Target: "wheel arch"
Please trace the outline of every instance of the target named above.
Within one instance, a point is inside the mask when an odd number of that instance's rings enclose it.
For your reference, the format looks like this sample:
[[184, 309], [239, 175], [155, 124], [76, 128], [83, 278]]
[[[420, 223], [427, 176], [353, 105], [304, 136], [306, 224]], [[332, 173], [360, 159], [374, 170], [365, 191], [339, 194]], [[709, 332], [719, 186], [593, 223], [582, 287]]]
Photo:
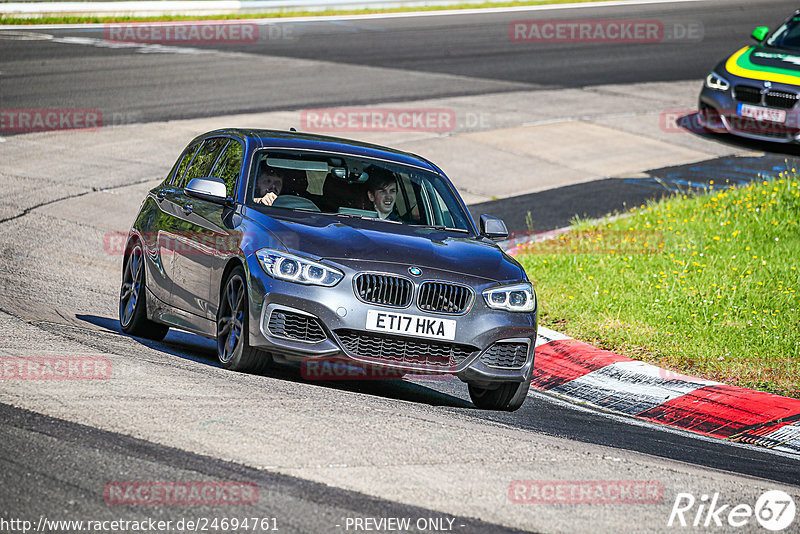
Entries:
[[141, 239], [137, 232], [129, 232], [123, 251], [122, 264], [121, 266], [122, 270], [122, 276], [124, 276], [126, 266], [126, 262], [131, 253], [132, 250], [136, 243], [141, 243]]
[[247, 279], [247, 271], [246, 262], [238, 256], [234, 256], [227, 261], [221, 275], [217, 295], [217, 305], [221, 300], [225, 283], [233, 270], [237, 267], [241, 267], [245, 272], [245, 276]]

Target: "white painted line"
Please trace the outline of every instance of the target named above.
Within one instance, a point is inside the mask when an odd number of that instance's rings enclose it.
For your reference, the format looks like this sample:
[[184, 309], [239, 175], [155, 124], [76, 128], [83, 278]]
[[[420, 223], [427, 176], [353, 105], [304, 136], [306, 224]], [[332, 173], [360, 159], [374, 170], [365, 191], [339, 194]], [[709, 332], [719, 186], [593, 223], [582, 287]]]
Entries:
[[52, 35], [38, 32], [28, 31], [19, 31], [20, 26], [4, 26], [7, 28], [15, 28], [12, 30], [0, 31], [0, 40], [34, 41], [41, 40], [48, 40], [52, 39]]
[[[58, 11], [65, 13], [91, 11], [101, 12], [130, 11], [151, 11], [210, 10], [214, 9], [229, 10], [241, 9], [245, 3], [251, 4], [265, 4], [269, 2], [244, 2], [237, 0], [216, 0], [207, 2], [191, 1], [156, 1], [84, 2], [40, 2], [36, 3], [20, 2], [5, 2], [0, 8], [0, 12], [12, 14], [21, 12], [26, 13], [47, 13]], [[205, 4], [208, 8], [200, 8]]]
[[0, 32], [0, 40], [45, 40], [56, 43], [84, 45], [112, 49], [135, 49], [140, 53], [161, 53], [184, 54], [217, 54], [222, 52], [215, 49], [202, 49], [184, 46], [177, 46], [147, 43], [127, 42], [114, 41], [103, 39], [73, 36], [59, 37], [50, 34], [35, 32]]
[[648, 115], [653, 115], [660, 114], [660, 111], [650, 111], [646, 112], [635, 112], [613, 113], [590, 115], [568, 117], [528, 122], [522, 123], [521, 127], [544, 126], [542, 125], [558, 124], [570, 122], [593, 121], [600, 119], [622, 118], [633, 117]]
[[629, 415], [635, 415], [705, 386], [720, 384], [712, 381], [678, 375], [673, 378], [669, 372], [655, 366], [639, 361], [624, 361], [611, 364], [561, 385], [551, 391], [587, 402], [600, 407]]
[[[566, 4], [501, 7], [394, 13], [381, 13], [353, 15], [306, 16], [275, 19], [236, 19], [240, 23], [267, 24], [278, 24], [302, 22], [319, 22], [339, 20], [360, 20], [467, 15], [473, 15], [561, 10], [611, 7], [699, 2], [707, 2], [711, 0], [613, 0], [607, 1]], [[325, 6], [332, 9], [341, 6], [353, 5], [345, 0], [315, 0], [303, 3], [288, 1], [276, 0], [269, 3], [271, 7], [298, 7]], [[89, 23], [85, 24], [58, 24], [26, 25], [25, 28], [34, 29], [67, 29], [102, 28], [107, 23]], [[377, 9], [388, 6], [375, 1], [361, 2]], [[10, 13], [8, 6], [14, 5], [14, 3], [0, 3], [0, 13]], [[19, 29], [19, 25], [0, 25], [0, 30], [9, 29]], [[45, 5], [48, 3], [17, 3], [18, 5], [31, 6]], [[104, 2], [92, 2], [83, 4], [92, 8]], [[207, 2], [189, 2], [195, 4], [203, 5]], [[163, 5], [171, 2], [155, 2]], [[432, 5], [428, 1], [423, 5]], [[52, 5], [65, 5], [52, 3]], [[46, 12], [43, 8], [40, 12]]]
[[68, 44], [75, 44], [93, 46], [101, 48], [118, 49], [135, 49], [141, 53], [164, 53], [187, 54], [204, 54], [217, 53], [218, 51], [214, 49], [203, 49], [180, 46], [173, 46], [158, 44], [127, 42], [119, 42], [100, 39], [81, 37], [53, 37], [52, 42]]
[[552, 341], [573, 339], [570, 337], [553, 330], [540, 326], [539, 325], [537, 333], [536, 347], [546, 344]]

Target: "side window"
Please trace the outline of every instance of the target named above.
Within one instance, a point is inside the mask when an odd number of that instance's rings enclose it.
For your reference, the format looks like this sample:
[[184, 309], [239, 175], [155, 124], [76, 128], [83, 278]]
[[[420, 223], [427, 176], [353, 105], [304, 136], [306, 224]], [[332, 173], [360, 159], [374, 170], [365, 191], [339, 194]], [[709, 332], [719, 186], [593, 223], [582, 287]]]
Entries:
[[415, 191], [415, 185], [411, 178], [401, 174], [398, 181], [399, 188], [396, 203], [398, 211], [405, 220], [416, 224], [421, 222], [420, 209], [418, 199], [418, 191], [419, 187], [417, 184]]
[[324, 171], [308, 171], [307, 173], [308, 185], [307, 192], [312, 195], [321, 196], [323, 195], [323, 189], [324, 183], [328, 173]]
[[243, 155], [243, 150], [242, 146], [239, 142], [231, 141], [227, 146], [225, 150], [219, 158], [210, 175], [222, 179], [225, 183], [228, 198], [233, 198], [235, 191], [236, 183], [240, 173]]
[[435, 212], [440, 214], [442, 219], [441, 223], [446, 226], [453, 227], [454, 225], [453, 217], [451, 215], [448, 207], [445, 202], [440, 195], [437, 190], [432, 188], [433, 201], [437, 203], [439, 207], [435, 208]]
[[171, 172], [169, 178], [169, 184], [174, 185], [180, 182], [182, 177], [198, 149], [200, 145], [199, 143], [187, 148], [176, 163]]
[[228, 138], [212, 138], [204, 141], [194, 158], [182, 179], [176, 182], [176, 187], [183, 189], [189, 181], [198, 177], [209, 176], [210, 172], [220, 153], [228, 142]]
[[464, 215], [463, 210], [459, 207], [457, 199], [448, 188], [445, 182], [441, 180], [437, 180], [428, 184], [434, 206], [432, 206], [437, 223], [450, 227], [465, 229], [469, 229], [470, 225]]

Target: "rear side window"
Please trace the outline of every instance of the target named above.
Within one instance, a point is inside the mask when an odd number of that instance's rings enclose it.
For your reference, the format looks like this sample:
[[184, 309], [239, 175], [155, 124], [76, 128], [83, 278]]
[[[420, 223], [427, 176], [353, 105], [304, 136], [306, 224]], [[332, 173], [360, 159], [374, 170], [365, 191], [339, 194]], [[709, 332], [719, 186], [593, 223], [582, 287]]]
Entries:
[[210, 176], [218, 177], [224, 181], [226, 185], [227, 198], [232, 198], [234, 197], [237, 180], [239, 176], [242, 164], [243, 152], [242, 144], [232, 140], [228, 144], [221, 156], [218, 159], [216, 164], [212, 170]]
[[174, 185], [180, 183], [187, 169], [198, 149], [200, 145], [199, 143], [185, 150], [182, 157], [176, 165], [178, 170], [171, 177], [170, 184]]
[[184, 188], [193, 178], [209, 176], [211, 171], [221, 152], [225, 147], [228, 142], [228, 138], [211, 138], [204, 141], [194, 158], [182, 179], [175, 185], [179, 188]]

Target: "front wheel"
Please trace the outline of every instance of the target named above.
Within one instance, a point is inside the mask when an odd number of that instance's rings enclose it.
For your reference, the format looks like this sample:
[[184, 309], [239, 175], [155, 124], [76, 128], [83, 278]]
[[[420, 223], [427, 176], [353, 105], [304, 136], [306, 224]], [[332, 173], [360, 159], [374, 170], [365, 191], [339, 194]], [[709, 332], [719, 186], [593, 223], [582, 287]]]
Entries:
[[146, 312], [146, 293], [144, 257], [142, 248], [138, 240], [126, 255], [119, 301], [119, 317], [122, 331], [131, 335], [159, 341], [164, 338], [169, 330], [168, 326], [148, 320]]
[[525, 401], [530, 384], [530, 375], [523, 382], [505, 383], [493, 389], [479, 387], [469, 384], [468, 388], [471, 400], [476, 407], [481, 409], [505, 411], [515, 411], [520, 408]]
[[250, 346], [248, 339], [249, 327], [248, 294], [243, 267], [236, 267], [230, 274], [223, 285], [217, 319], [217, 340], [218, 358], [223, 367], [230, 370], [239, 371], [259, 372], [269, 364], [270, 358], [268, 354]]

